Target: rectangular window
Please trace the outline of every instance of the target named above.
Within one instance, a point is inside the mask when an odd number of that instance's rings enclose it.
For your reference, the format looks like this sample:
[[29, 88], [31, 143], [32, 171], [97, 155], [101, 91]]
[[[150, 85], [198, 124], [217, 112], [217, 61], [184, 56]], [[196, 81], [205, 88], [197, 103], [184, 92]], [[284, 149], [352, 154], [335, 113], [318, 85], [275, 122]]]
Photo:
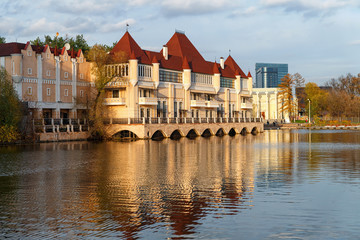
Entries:
[[27, 93], [28, 95], [32, 95], [32, 87], [28, 87], [27, 89]]
[[65, 72], [64, 75], [65, 78], [68, 78], [68, 72]]
[[68, 59], [68, 56], [66, 54], [64, 57], [65, 63]]
[[30, 68], [26, 69], [28, 70], [28, 74], [31, 75], [32, 73], [32, 68]]
[[162, 102], [158, 101], [157, 108], [157, 117], [160, 117], [161, 111], [161, 103]]
[[50, 58], [50, 54], [48, 52], [46, 55], [47, 60], [48, 59]]
[[163, 110], [162, 108], [163, 112], [163, 117], [167, 117], [167, 112], [166, 105], [166, 101], [163, 101]]
[[32, 56], [32, 51], [30, 50], [27, 51], [27, 56]]
[[47, 70], [46, 72], [46, 76], [49, 76], [47, 77], [51, 76], [51, 74], [50, 70]]
[[84, 74], [82, 73], [80, 73], [80, 79], [83, 79], [84, 78]]
[[166, 71], [162, 70], [160, 70], [159, 73], [159, 80], [162, 81], [169, 82], [182, 83], [182, 73]]
[[49, 88], [47, 88], [47, 96], [50, 96], [51, 94], [51, 89]]
[[174, 117], [176, 118], [178, 115], [177, 102], [174, 102]]
[[64, 92], [64, 96], [68, 96], [68, 89], [65, 89]]
[[83, 97], [84, 95], [84, 91], [82, 90], [80, 90], [80, 97]]
[[220, 87], [229, 88], [234, 88], [234, 79], [221, 77], [220, 80]]
[[112, 93], [112, 97], [115, 98], [119, 98], [119, 90], [113, 90]]

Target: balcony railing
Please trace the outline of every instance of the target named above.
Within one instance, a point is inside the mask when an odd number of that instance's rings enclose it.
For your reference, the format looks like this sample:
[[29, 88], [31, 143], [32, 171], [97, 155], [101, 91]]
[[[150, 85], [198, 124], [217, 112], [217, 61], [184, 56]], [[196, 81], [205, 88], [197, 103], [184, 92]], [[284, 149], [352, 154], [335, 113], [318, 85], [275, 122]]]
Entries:
[[104, 102], [103, 104], [105, 105], [112, 106], [125, 105], [126, 103], [126, 99], [124, 98], [106, 98], [105, 97]]
[[200, 123], [198, 124], [205, 123], [234, 123], [257, 122], [263, 122], [262, 118], [217, 118], [219, 117], [213, 118], [177, 118], [148, 118], [145, 117], [141, 118], [111, 118], [105, 119], [103, 120], [104, 124], [195, 124]]
[[241, 103], [241, 109], [252, 109], [253, 108], [251, 103]]
[[81, 132], [88, 131], [88, 124], [86, 120], [87, 119], [75, 119], [61, 118], [55, 119], [51, 118], [48, 118], [44, 119], [33, 119], [33, 128], [34, 132], [39, 133], [49, 133], [70, 132]]
[[205, 100], [191, 100], [191, 107], [206, 107], [206, 105]]
[[139, 100], [139, 104], [142, 105], [158, 105], [158, 100], [157, 98], [149, 97], [140, 97]]
[[219, 103], [217, 101], [211, 100], [209, 101], [204, 102], [206, 103], [206, 107], [211, 108], [218, 108], [219, 107]]

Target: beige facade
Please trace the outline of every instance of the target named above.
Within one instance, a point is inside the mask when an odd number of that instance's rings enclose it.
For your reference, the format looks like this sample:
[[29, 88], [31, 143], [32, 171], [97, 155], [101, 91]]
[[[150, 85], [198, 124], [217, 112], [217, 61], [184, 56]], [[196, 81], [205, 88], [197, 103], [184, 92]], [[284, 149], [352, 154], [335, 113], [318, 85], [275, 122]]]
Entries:
[[290, 122], [288, 111], [281, 111], [282, 107], [282, 100], [279, 96], [279, 88], [253, 88], [252, 92], [253, 106], [253, 117], [262, 118], [266, 121], [283, 121]]
[[[207, 118], [223, 117], [228, 118], [240, 118], [251, 117], [252, 105], [251, 93], [252, 89], [252, 78], [250, 74], [246, 76], [237, 65], [233, 69], [226, 63], [234, 61], [229, 55], [227, 62], [220, 58], [220, 64], [197, 59], [202, 58], [195, 48], [191, 46], [198, 55], [194, 58], [191, 52], [186, 52], [181, 56], [169, 54], [176, 51], [176, 45], [172, 48], [165, 46], [162, 52], [151, 52], [142, 50], [131, 37], [127, 32], [118, 43], [118, 48], [130, 49], [133, 54], [127, 63], [108, 65], [108, 72], [118, 76], [107, 86], [105, 104], [107, 108], [107, 118], [135, 118], [150, 117], [169, 118], [184, 117]], [[204, 67], [198, 69], [194, 67], [202, 64]], [[176, 61], [180, 63], [180, 67], [176, 66]], [[152, 61], [145, 61], [145, 57]], [[177, 36], [183, 39], [184, 36]], [[180, 34], [175, 33], [175, 37]], [[168, 44], [171, 45], [171, 39]]]
[[14, 86], [20, 99], [25, 102], [28, 102], [28, 106], [35, 118], [43, 117], [46, 118], [76, 118], [78, 110], [85, 109], [85, 104], [77, 104], [76, 99], [81, 98], [85, 99], [84, 92], [88, 92], [91, 86], [90, 75], [90, 64], [86, 62], [81, 50], [76, 52], [64, 49], [51, 49], [47, 46], [33, 46], [29, 44], [11, 43], [6, 44], [2, 44], [0, 54], [0, 66], [5, 68], [12, 77]]

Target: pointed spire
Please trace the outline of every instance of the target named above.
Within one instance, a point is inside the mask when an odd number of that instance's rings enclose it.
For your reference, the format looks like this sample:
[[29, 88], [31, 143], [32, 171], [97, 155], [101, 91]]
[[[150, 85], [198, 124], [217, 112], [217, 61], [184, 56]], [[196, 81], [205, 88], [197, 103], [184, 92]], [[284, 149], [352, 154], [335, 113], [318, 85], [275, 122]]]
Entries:
[[135, 55], [134, 51], [131, 51], [130, 58], [128, 59], [135, 60], [137, 59]]
[[220, 72], [218, 66], [216, 62], [214, 62], [213, 69], [213, 73], [216, 74], [220, 74]]
[[187, 59], [186, 55], [183, 59], [183, 61], [182, 68], [185, 69], [191, 69], [187, 60]]
[[252, 78], [252, 76], [249, 70], [247, 77], [250, 78]]

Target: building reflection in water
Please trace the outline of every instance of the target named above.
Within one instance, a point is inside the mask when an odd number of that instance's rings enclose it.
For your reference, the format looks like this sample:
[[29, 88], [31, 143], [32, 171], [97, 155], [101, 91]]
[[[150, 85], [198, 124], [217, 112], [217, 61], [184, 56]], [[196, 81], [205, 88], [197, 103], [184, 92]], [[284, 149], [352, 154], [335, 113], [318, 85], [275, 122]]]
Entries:
[[177, 141], [166, 139], [160, 142], [150, 141], [94, 143], [54, 143], [22, 147], [1, 148], [0, 161], [0, 220], [3, 236], [13, 238], [75, 238], [83, 236], [91, 238], [104, 237], [119, 237], [129, 239], [141, 237], [149, 230], [157, 238], [195, 236], [198, 226], [204, 223], [204, 219], [215, 218], [225, 218], [225, 215], [241, 215], [244, 210], [253, 208], [259, 199], [254, 199], [253, 191], [286, 191], [286, 186], [306, 180], [334, 174], [334, 179], [360, 178], [359, 150], [360, 136], [345, 132], [311, 132], [299, 130], [283, 131], [267, 131], [260, 135], [214, 137], [191, 140], [184, 138]]

